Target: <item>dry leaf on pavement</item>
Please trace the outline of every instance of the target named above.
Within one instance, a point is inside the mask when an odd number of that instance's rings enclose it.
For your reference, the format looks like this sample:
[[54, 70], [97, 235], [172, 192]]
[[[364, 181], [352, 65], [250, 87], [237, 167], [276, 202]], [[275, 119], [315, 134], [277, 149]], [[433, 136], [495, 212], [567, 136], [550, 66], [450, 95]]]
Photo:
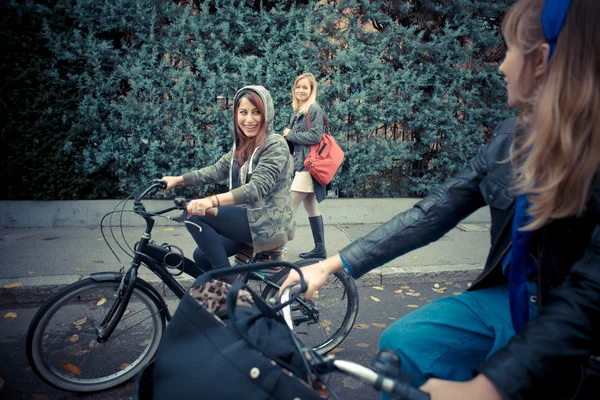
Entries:
[[433, 286], [435, 287], [433, 288], [438, 288], [441, 286], [437, 283], [436, 282]]
[[394, 321], [398, 319], [393, 317], [388, 317], [389, 320]]
[[370, 324], [372, 325], [379, 328], [386, 328], [386, 325], [382, 323], [374, 323]]
[[372, 288], [376, 290], [383, 291], [384, 289], [384, 287], [380, 286], [375, 286]]
[[17, 317], [17, 313], [13, 312], [9, 312], [5, 314], [4, 317], [6, 319], [16, 318]]
[[407, 307], [412, 308], [416, 308], [420, 307], [418, 305], [410, 304], [408, 305], [405, 306]]
[[369, 325], [368, 324], [358, 323], [360, 324], [355, 324], [354, 327], [356, 329], [368, 329], [369, 327]]
[[106, 301], [106, 298], [101, 298], [103, 299], [99, 300], [96, 304], [98, 307], [101, 306], [106, 303], [107, 299]]
[[397, 290], [395, 290], [394, 293], [397, 294], [402, 294], [403, 292], [403, 290], [401, 289]]
[[406, 295], [413, 296], [413, 297], [420, 296], [420, 293], [412, 291], [408, 291], [410, 292], [406, 293]]
[[22, 286], [22, 284], [21, 282], [17, 282], [15, 283], [14, 283], [3, 286], [5, 289], [9, 289], [18, 287]]
[[442, 288], [432, 288], [433, 291], [439, 293], [444, 293], [444, 291], [448, 288], [444, 287]]
[[60, 362], [61, 366], [68, 371], [76, 375], [81, 375], [81, 371], [79, 368], [72, 364], [64, 360]]
[[359, 343], [355, 346], [357, 347], [364, 348], [368, 348], [369, 346], [369, 344], [365, 343]]
[[370, 296], [370, 298], [374, 301], [379, 303], [380, 302], [382, 301], [378, 298], [373, 296]]

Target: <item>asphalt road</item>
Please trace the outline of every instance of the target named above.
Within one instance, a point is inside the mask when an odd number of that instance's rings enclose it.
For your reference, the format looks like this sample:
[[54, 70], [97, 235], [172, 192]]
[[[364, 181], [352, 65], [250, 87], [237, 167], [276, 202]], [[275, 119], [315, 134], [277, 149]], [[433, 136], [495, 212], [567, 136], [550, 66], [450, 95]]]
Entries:
[[[379, 337], [382, 331], [396, 319], [440, 297], [453, 295], [467, 288], [468, 282], [433, 282], [425, 284], [393, 285], [374, 287], [359, 287], [360, 303], [359, 313], [355, 326], [343, 343], [334, 351], [338, 359], [345, 359], [369, 366], [377, 353]], [[42, 400], [47, 399], [63, 399], [126, 400], [131, 398], [133, 383], [128, 383], [107, 391], [90, 394], [67, 393], [53, 388], [41, 381], [32, 371], [28, 364], [25, 353], [25, 337], [28, 326], [36, 311], [37, 307], [15, 308], [3, 305], [0, 311], [0, 399]], [[354, 378], [339, 374], [329, 377], [329, 384], [341, 400], [361, 400], [380, 399], [379, 393]], [[445, 291], [434, 287], [436, 283]], [[402, 289], [402, 294], [394, 293]], [[177, 304], [172, 302], [169, 307]]]

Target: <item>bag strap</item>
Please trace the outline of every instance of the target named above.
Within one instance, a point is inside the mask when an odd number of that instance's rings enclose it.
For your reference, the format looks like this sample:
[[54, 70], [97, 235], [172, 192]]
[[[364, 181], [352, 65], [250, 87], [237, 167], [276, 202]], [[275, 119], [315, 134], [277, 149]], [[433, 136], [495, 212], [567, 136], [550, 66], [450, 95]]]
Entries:
[[[323, 115], [324, 125], [326, 129], [325, 133], [329, 134], [329, 128], [326, 117], [324, 116]], [[308, 111], [306, 114], [307, 126], [309, 131], [311, 128], [309, 113]]]

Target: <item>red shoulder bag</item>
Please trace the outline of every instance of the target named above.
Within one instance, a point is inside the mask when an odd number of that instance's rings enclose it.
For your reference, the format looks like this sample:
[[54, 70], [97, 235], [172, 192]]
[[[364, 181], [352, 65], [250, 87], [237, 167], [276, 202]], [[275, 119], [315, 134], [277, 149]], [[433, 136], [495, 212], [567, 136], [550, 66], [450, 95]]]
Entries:
[[[324, 118], [326, 133], [323, 133], [321, 140], [318, 144], [312, 145], [311, 149], [304, 162], [304, 166], [310, 173], [313, 178], [321, 185], [325, 186], [330, 183], [343, 161], [344, 157], [344, 152], [335, 140], [333, 136], [329, 134], [329, 128], [326, 119]], [[310, 121], [308, 113], [306, 113], [307, 125], [310, 131]]]

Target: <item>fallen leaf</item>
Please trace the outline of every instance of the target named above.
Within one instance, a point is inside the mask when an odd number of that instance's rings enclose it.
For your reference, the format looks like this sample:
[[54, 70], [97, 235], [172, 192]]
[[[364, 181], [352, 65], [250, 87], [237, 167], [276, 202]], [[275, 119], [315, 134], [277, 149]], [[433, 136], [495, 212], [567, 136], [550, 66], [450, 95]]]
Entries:
[[5, 382], [3, 378], [0, 378], [0, 389], [2, 389], [3, 385], [4, 387]]
[[451, 294], [456, 295], [458, 295], [462, 293], [463, 292], [454, 292]]
[[77, 325], [76, 327], [75, 325], [75, 329], [78, 331], [81, 331], [81, 326]]
[[470, 283], [467, 283], [467, 287], [471, 287], [472, 283], [468, 282]]
[[94, 349], [101, 346], [102, 344], [97, 341], [96, 339], [92, 339], [89, 344], [88, 346], [90, 349]]
[[134, 390], [136, 382], [134, 381], [126, 384], [124, 388], [125, 388], [126, 391], [131, 392]]
[[129, 365], [128, 363], [123, 363], [120, 367], [121, 371], [122, 370], [126, 369]]
[[370, 296], [370, 298], [374, 301], [379, 303], [380, 302], [382, 301], [378, 298], [373, 296]]
[[103, 299], [99, 300], [96, 304], [98, 307], [101, 306], [106, 303], [107, 299], [106, 301], [106, 298], [101, 298]]
[[414, 294], [415, 290], [409, 289], [409, 292], [413, 292]]
[[369, 346], [369, 344], [365, 343], [359, 343], [355, 346], [357, 347], [364, 348], [368, 348]]
[[320, 297], [319, 295], [319, 291], [317, 290], [316, 289], [313, 293], [313, 298], [315, 299]]
[[404, 286], [400, 286], [401, 289], [409, 289], [410, 287], [405, 285]]
[[88, 270], [87, 268], [75, 268], [73, 269], [77, 272], [84, 272]]
[[79, 339], [79, 335], [77, 334], [73, 334], [68, 340], [73, 343], [76, 343]]
[[141, 347], [144, 347], [148, 345], [150, 343], [150, 339], [147, 339], [139, 343], [140, 348]]
[[81, 375], [81, 371], [79, 368], [72, 364], [64, 360], [60, 362], [61, 366], [68, 371], [76, 375]]
[[438, 288], [441, 286], [437, 283], [436, 282], [433, 286], [435, 287], [433, 288]]
[[386, 328], [386, 325], [382, 323], [374, 323], [370, 324], [378, 328]]
[[370, 325], [366, 324], [358, 323], [360, 324], [355, 324], [354, 327], [356, 329], [368, 329]]
[[396, 294], [401, 294], [404, 292], [402, 291], [404, 290], [400, 289], [393, 292]]
[[445, 287], [441, 287], [443, 288], [432, 288], [433, 291], [439, 293], [444, 293], [444, 292], [447, 288]]
[[331, 325], [331, 321], [327, 320], [325, 320], [321, 322], [320, 321], [319, 326], [322, 328], [326, 328], [330, 326]]
[[87, 317], [84, 317], [80, 319], [74, 322], [73, 321], [73, 325], [78, 326], [82, 325], [87, 321]]
[[175, 229], [171, 227], [166, 227], [168, 228], [164, 228], [164, 231], [172, 231]]
[[393, 317], [388, 317], [389, 320], [394, 321], [398, 319]]
[[406, 293], [406, 295], [413, 296], [413, 297], [420, 296], [420, 293], [414, 292], [410, 292]]
[[96, 240], [101, 241], [106, 240], [103, 238], [99, 238]]
[[17, 313], [13, 312], [9, 312], [5, 314], [4, 317], [6, 319], [16, 318], [17, 317]]
[[418, 305], [410, 304], [411, 305], [406, 305], [406, 307], [412, 308], [416, 308], [420, 307]]
[[344, 350], [343, 348], [336, 348], [332, 350], [328, 353], [328, 355], [331, 354], [336, 354]]
[[418, 259], [418, 256], [414, 256], [411, 258], [415, 259]]
[[14, 283], [3, 286], [5, 289], [9, 289], [18, 287], [22, 286], [22, 284], [21, 282], [17, 282], [15, 283]]
[[375, 286], [372, 288], [379, 291], [383, 291], [384, 289], [384, 287], [380, 286]]
[[33, 271], [28, 271], [28, 275], [33, 276], [31, 275], [35, 275], [35, 272]]
[[128, 309], [124, 312], [124, 316], [126, 316], [132, 311]]

